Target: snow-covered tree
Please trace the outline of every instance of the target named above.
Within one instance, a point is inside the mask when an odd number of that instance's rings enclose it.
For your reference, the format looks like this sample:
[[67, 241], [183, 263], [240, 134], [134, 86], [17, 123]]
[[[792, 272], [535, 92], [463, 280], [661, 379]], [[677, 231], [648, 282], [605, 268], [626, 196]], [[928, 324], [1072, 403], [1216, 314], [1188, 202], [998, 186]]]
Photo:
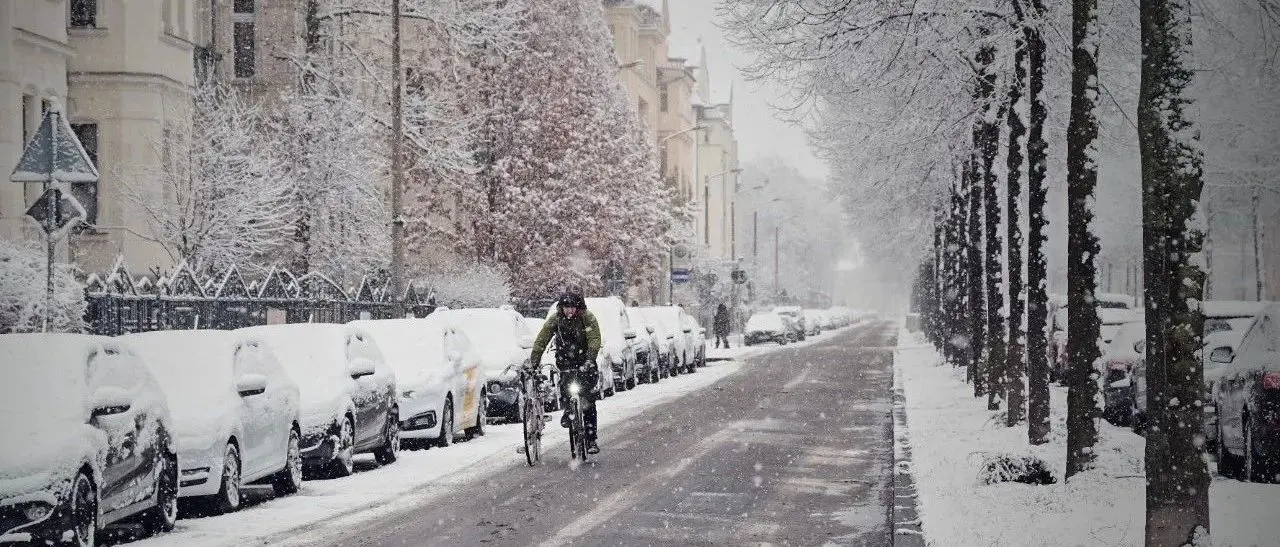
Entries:
[[210, 83], [197, 88], [192, 104], [181, 106], [170, 119], [177, 120], [166, 127], [164, 140], [154, 146], [162, 160], [151, 178], [159, 181], [158, 188], [134, 184], [130, 178], [123, 179], [124, 196], [140, 211], [150, 230], [143, 235], [163, 248], [174, 262], [185, 260], [196, 270], [219, 269], [235, 265], [244, 268], [269, 260], [263, 256], [283, 246], [292, 231], [294, 181], [286, 177], [283, 163], [270, 143], [259, 108], [244, 99], [231, 87]]
[[46, 310], [47, 267], [45, 249], [8, 240], [0, 239], [0, 333], [41, 332], [47, 313], [50, 332], [83, 332], [86, 302], [83, 284], [77, 279], [75, 266], [64, 263], [55, 263], [54, 278], [53, 308], [49, 314]]

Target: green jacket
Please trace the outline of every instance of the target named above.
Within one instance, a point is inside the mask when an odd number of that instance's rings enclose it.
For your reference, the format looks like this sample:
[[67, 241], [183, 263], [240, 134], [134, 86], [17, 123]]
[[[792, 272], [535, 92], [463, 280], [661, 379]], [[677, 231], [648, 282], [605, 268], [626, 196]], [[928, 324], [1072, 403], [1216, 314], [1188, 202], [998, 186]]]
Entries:
[[536, 367], [540, 363], [542, 356], [551, 340], [559, 330], [560, 337], [570, 342], [577, 340], [585, 340], [585, 348], [581, 348], [577, 351], [571, 347], [557, 347], [557, 367], [563, 367], [562, 361], [568, 361], [575, 366], [587, 363], [594, 363], [601, 347], [601, 336], [598, 321], [590, 311], [584, 309], [572, 319], [564, 318], [558, 309], [543, 325], [534, 342], [530, 360], [530, 365]]

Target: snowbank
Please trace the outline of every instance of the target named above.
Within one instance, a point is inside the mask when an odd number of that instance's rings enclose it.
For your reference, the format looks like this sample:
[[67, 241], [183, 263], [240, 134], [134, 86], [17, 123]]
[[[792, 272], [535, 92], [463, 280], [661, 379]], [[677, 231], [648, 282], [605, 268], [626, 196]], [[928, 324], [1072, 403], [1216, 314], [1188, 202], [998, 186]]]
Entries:
[[[972, 388], [964, 383], [964, 370], [945, 366], [935, 351], [912, 334], [902, 331], [894, 365], [902, 377], [906, 400], [908, 436], [924, 532], [929, 546], [1142, 545], [1144, 530], [1144, 439], [1128, 430], [1100, 422], [1096, 467], [1064, 484], [1066, 391], [1055, 386], [1051, 394], [1051, 433], [1048, 444], [1037, 447], [1028, 446], [1025, 427], [1007, 428], [986, 409], [985, 400], [972, 398]], [[1251, 484], [1215, 477], [1210, 492], [1211, 522], [1215, 546], [1275, 546], [1280, 536], [1280, 519], [1276, 519], [1280, 485]], [[1059, 483], [1042, 486], [1012, 483], [981, 485], [978, 478], [986, 456], [998, 454], [1033, 455], [1046, 462]]]

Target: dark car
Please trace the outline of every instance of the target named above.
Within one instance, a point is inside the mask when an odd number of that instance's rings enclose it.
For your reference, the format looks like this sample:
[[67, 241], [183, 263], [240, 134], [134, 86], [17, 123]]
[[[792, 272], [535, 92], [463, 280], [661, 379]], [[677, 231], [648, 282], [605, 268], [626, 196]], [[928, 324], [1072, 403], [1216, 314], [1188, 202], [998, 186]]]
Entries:
[[103, 527], [130, 517], [140, 517], [145, 528], [152, 533], [172, 530], [177, 518], [178, 470], [166, 397], [149, 371], [127, 345], [109, 338], [68, 334], [0, 334], [0, 362], [4, 362], [0, 393], [0, 543], [21, 542], [48, 544], [94, 545]]
[[371, 336], [361, 329], [346, 325], [312, 323], [248, 327], [242, 330], [263, 340], [274, 350], [286, 372], [298, 385], [301, 410], [301, 449], [305, 473], [336, 478], [354, 473], [354, 454], [372, 452], [379, 463], [388, 464], [396, 461], [399, 448], [399, 413], [396, 377]]
[[1242, 339], [1237, 352], [1214, 350], [1210, 358], [1221, 365], [1216, 390], [1216, 403], [1218, 414], [1218, 466], [1221, 474], [1256, 482], [1280, 482], [1280, 304], [1272, 303], [1254, 321]]

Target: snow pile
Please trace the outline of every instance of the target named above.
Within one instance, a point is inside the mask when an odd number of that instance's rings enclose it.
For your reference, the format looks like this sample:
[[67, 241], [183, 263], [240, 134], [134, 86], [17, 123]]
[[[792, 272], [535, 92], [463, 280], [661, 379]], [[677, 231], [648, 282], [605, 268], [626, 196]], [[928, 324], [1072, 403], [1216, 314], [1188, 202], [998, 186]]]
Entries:
[[[0, 333], [37, 332], [42, 329], [45, 312], [46, 276], [46, 256], [44, 250], [7, 240], [0, 240]], [[83, 319], [86, 307], [84, 287], [76, 278], [74, 265], [59, 263], [55, 265], [53, 311], [50, 319], [50, 332], [78, 332], [84, 329]]]
[[[1100, 421], [1095, 469], [1049, 486], [1006, 482], [985, 485], [984, 472], [997, 458], [1038, 459], [1053, 477], [1064, 477], [1066, 448], [1066, 390], [1055, 386], [1051, 394], [1051, 432], [1047, 445], [1028, 446], [1026, 427], [1007, 428], [986, 409], [986, 400], [972, 397], [972, 388], [964, 383], [964, 370], [947, 367], [935, 351], [904, 330], [900, 335], [894, 366], [902, 376], [920, 513], [928, 544], [937, 546], [1048, 545], [1076, 546], [1081, 545], [1139, 546], [1143, 544], [1145, 501], [1144, 439], [1128, 430]], [[1215, 544], [1233, 546], [1274, 545], [1280, 534], [1280, 521], [1275, 518], [1276, 485], [1244, 483], [1215, 476], [1210, 493], [1211, 524]]]

